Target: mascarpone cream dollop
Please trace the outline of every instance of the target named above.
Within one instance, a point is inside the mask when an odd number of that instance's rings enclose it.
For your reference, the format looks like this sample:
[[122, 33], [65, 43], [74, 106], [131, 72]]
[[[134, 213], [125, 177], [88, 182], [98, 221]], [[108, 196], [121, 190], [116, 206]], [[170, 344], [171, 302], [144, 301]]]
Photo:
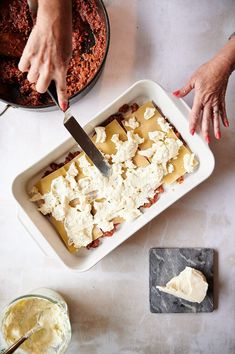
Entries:
[[186, 172], [189, 173], [193, 172], [194, 168], [194, 156], [195, 156], [192, 152], [192, 154], [187, 153], [189, 154], [185, 154], [184, 157], [183, 161], [184, 163], [184, 167]]
[[168, 173], [173, 173], [174, 171], [174, 165], [170, 163], [168, 165], [167, 171], [168, 169]]
[[136, 119], [135, 117], [131, 117], [130, 119], [129, 117], [129, 120], [124, 121], [124, 124], [125, 126], [130, 128], [134, 130], [139, 127], [139, 123]]
[[138, 152], [139, 154], [148, 158], [151, 158], [152, 162], [156, 163], [157, 164], [162, 164], [166, 173], [168, 172], [166, 168], [166, 165], [168, 161], [178, 156], [180, 148], [183, 144], [181, 140], [173, 138], [169, 138], [166, 134], [162, 135], [157, 133], [162, 133], [157, 131], [155, 132], [151, 132], [149, 136], [154, 142], [150, 148], [143, 150], [142, 150]]
[[156, 130], [158, 131], [153, 131], [148, 133], [149, 139], [155, 142], [156, 142], [160, 140], [164, 140], [166, 136], [166, 133]]
[[163, 132], [168, 132], [170, 128], [170, 124], [162, 117], [159, 117], [157, 120], [158, 123], [160, 127]]
[[147, 107], [144, 113], [144, 119], [148, 120], [154, 116], [156, 112], [156, 109], [153, 107]]
[[105, 127], [97, 127], [95, 128], [96, 138], [96, 143], [104, 143], [106, 140], [106, 134]]
[[120, 163], [130, 159], [134, 157], [138, 148], [138, 145], [144, 142], [144, 139], [139, 136], [138, 134], [134, 134], [133, 132], [129, 131], [127, 133], [127, 140], [122, 142], [119, 138], [119, 134], [114, 134], [111, 139], [114, 144], [115, 144], [116, 148], [116, 152], [112, 157], [112, 162], [115, 163]]

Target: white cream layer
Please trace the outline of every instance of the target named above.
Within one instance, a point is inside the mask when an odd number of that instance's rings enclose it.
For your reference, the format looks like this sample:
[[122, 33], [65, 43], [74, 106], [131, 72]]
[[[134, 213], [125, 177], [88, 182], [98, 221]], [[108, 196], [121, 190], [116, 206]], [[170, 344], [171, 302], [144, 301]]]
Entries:
[[70, 242], [77, 248], [84, 247], [93, 241], [92, 232], [95, 226], [101, 229], [103, 232], [110, 231], [114, 228], [114, 218], [121, 218], [128, 220], [132, 220], [141, 215], [140, 207], [149, 202], [149, 198], [153, 198], [156, 190], [162, 183], [163, 176], [173, 170], [169, 167], [170, 171], [166, 170], [168, 161], [177, 156], [182, 143], [179, 139], [168, 138], [166, 133], [158, 131], [148, 133], [153, 142], [152, 148], [142, 151], [138, 153], [151, 159], [151, 163], [144, 167], [136, 167], [132, 160], [138, 151], [138, 147], [144, 140], [138, 134], [134, 134], [133, 131], [127, 131], [127, 141], [121, 141], [118, 134], [112, 135], [112, 141], [116, 147], [116, 153], [109, 157], [112, 161], [111, 168], [111, 174], [109, 178], [104, 177], [97, 169], [96, 167], [90, 164], [84, 155], [76, 160], [86, 177], [79, 176], [79, 172], [74, 162], [71, 164], [66, 176], [60, 176], [52, 181], [50, 192], [42, 195], [35, 189], [31, 201], [43, 200], [44, 202], [39, 209], [44, 215], [51, 214], [57, 220], [63, 222]]

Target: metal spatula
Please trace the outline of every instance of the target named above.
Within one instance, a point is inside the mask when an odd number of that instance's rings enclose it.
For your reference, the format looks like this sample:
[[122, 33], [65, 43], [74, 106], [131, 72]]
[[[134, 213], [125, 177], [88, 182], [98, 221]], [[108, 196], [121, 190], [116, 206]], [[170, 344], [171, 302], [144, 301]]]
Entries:
[[[65, 127], [86, 154], [103, 175], [107, 177], [109, 175], [110, 169], [109, 165], [106, 162], [103, 156], [92, 141], [77, 121], [72, 115], [69, 108], [63, 113], [65, 114], [64, 119], [64, 125]], [[55, 82], [53, 80], [49, 86], [47, 91], [57, 106], [62, 111], [59, 104], [56, 88]]]

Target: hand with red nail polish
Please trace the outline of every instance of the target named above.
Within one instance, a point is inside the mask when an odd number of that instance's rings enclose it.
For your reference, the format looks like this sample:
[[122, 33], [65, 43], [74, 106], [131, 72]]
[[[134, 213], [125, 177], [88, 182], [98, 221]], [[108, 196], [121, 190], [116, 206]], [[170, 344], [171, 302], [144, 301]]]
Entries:
[[194, 98], [193, 105], [189, 119], [189, 129], [191, 134], [194, 135], [197, 127], [199, 127], [207, 143], [210, 144], [210, 138], [209, 133], [210, 129], [210, 125], [212, 125], [216, 139], [221, 139], [221, 133], [220, 129], [221, 121], [225, 127], [229, 127], [225, 104], [225, 97], [228, 81], [231, 74], [235, 67], [235, 35], [229, 41], [218, 53], [216, 56], [206, 63], [199, 67], [192, 76], [186, 85], [181, 89], [177, 90], [172, 93], [175, 97], [180, 98], [184, 97], [194, 89]]
[[216, 133], [216, 139], [219, 140], [221, 139], [221, 132], [220, 131]]
[[62, 102], [61, 105], [62, 112], [63, 110], [65, 112], [67, 110], [68, 106], [68, 102]]
[[180, 90], [177, 90], [172, 93], [172, 94], [177, 97], [180, 95]]
[[191, 129], [190, 132], [192, 136], [195, 134], [195, 129]]

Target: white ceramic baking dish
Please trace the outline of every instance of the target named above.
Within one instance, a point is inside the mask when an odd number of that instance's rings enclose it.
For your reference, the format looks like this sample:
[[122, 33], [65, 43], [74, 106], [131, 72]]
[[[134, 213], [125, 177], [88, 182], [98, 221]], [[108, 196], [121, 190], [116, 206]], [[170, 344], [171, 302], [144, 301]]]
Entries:
[[36, 181], [40, 179], [43, 173], [50, 163], [58, 161], [74, 148], [75, 142], [71, 137], [39, 161], [16, 177], [12, 188], [14, 196], [21, 208], [21, 220], [23, 218], [30, 233], [45, 253], [51, 252], [55, 255], [67, 266], [72, 269], [79, 271], [86, 271], [126, 240], [151, 220], [211, 175], [214, 168], [214, 157], [208, 146], [204, 141], [200, 135], [191, 136], [188, 129], [188, 117], [190, 110], [183, 100], [175, 98], [164, 90], [161, 86], [154, 82], [149, 80], [142, 80], [137, 82], [92, 119], [84, 128], [87, 133], [91, 133], [95, 127], [116, 111], [125, 103], [136, 102], [141, 104], [148, 100], [153, 100], [180, 133], [199, 161], [199, 165], [196, 171], [186, 177], [184, 183], [175, 185], [167, 188], [165, 192], [160, 197], [159, 201], [150, 208], [145, 210], [144, 214], [131, 223], [127, 222], [120, 226], [119, 230], [115, 233], [113, 237], [103, 238], [99, 247], [91, 250], [83, 249], [78, 252], [77, 255], [70, 254], [57, 233], [47, 219], [37, 210], [36, 205], [29, 201], [28, 192]]

